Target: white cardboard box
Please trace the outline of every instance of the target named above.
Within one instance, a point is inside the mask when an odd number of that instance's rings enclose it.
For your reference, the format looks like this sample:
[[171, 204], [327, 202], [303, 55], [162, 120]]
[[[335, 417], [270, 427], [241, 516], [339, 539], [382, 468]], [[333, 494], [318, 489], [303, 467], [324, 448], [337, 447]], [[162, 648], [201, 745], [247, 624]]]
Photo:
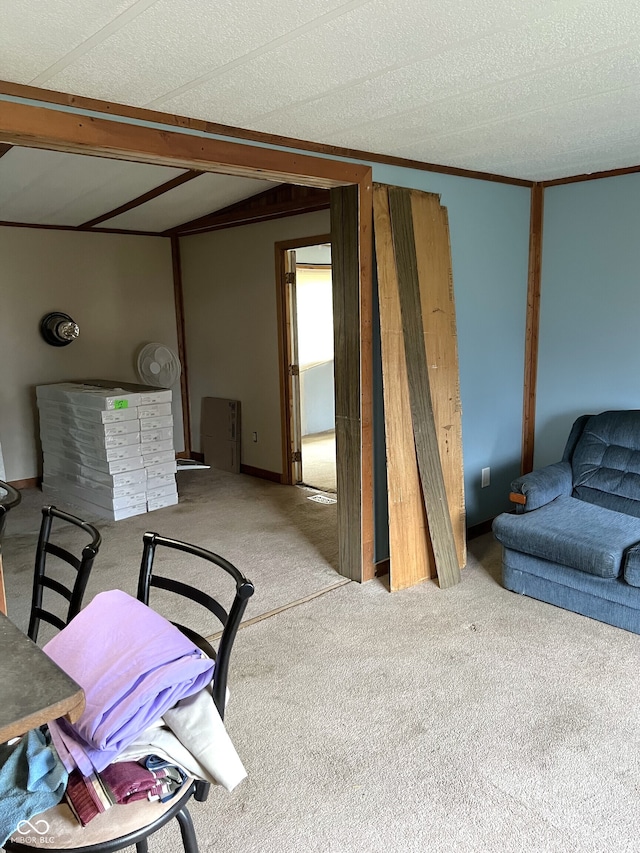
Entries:
[[139, 420], [140, 430], [143, 431], [151, 431], [159, 429], [165, 429], [172, 428], [173, 424], [173, 420], [172, 416], [158, 416], [156, 417]]
[[[129, 456], [140, 456], [140, 437], [138, 433], [128, 433], [124, 435], [115, 435], [107, 437], [104, 442], [96, 441], [82, 441], [74, 435], [70, 435], [62, 431], [50, 429], [40, 434], [40, 439], [43, 447], [54, 452], [58, 450], [75, 450], [80, 453], [84, 453], [88, 456], [94, 456], [98, 459], [112, 460], [117, 459], [125, 459]], [[133, 441], [128, 437], [133, 435]]]
[[177, 492], [164, 497], [148, 500], [147, 505], [148, 511], [152, 511], [166, 507], [178, 504], [178, 495]]
[[68, 443], [75, 443], [104, 449], [127, 446], [140, 443], [140, 431], [135, 431], [112, 435], [105, 435], [100, 428], [93, 431], [87, 431], [81, 428], [45, 421], [41, 423], [41, 439], [64, 441]]
[[53, 385], [37, 386], [36, 393], [38, 399], [45, 399], [71, 403], [77, 406], [102, 410], [120, 410], [139, 406], [140, 400], [140, 394], [126, 391], [120, 388], [105, 388], [77, 383], [58, 383]]
[[58, 489], [54, 487], [49, 486], [43, 489], [43, 494], [46, 499], [60, 506], [69, 506], [80, 513], [105, 519], [115, 521], [146, 513], [147, 511], [147, 505], [146, 501], [116, 510], [110, 510], [87, 501], [83, 501], [66, 495]]
[[151, 391], [144, 391], [140, 392], [140, 405], [145, 406], [158, 404], [171, 403], [172, 399], [172, 391], [169, 389], [159, 389]]
[[151, 501], [176, 493], [177, 495], [177, 486], [175, 480], [174, 481], [155, 488], [151, 490], [147, 490], [147, 499]]
[[175, 453], [173, 449], [163, 450], [159, 450], [155, 449], [152, 453], [147, 453], [143, 454], [143, 463], [145, 468], [149, 468], [161, 464], [172, 463], [175, 470]]
[[103, 473], [112, 475], [129, 472], [135, 470], [144, 470], [142, 456], [128, 457], [123, 459], [109, 460], [100, 460], [80, 454], [72, 450], [57, 449], [49, 452], [45, 447], [44, 460], [44, 464], [45, 470], [47, 465], [47, 459], [53, 456], [83, 465]]
[[139, 405], [138, 410], [138, 416], [140, 420], [151, 418], [154, 418], [172, 415], [171, 406], [171, 402], [167, 403], [163, 403], [151, 405]]
[[125, 409], [111, 410], [101, 410], [88, 408], [43, 398], [38, 398], [38, 407], [40, 411], [53, 414], [63, 414], [75, 417], [82, 420], [98, 424], [118, 423], [123, 421], [138, 420], [137, 407], [130, 407]]
[[61, 477], [53, 475], [43, 477], [43, 487], [49, 487], [57, 489], [62, 494], [68, 496], [68, 500], [77, 499], [111, 510], [117, 510], [141, 503], [146, 497], [145, 493], [115, 497], [109, 494], [104, 494], [94, 489], [89, 489], [70, 482]]
[[[140, 445], [130, 445], [125, 447], [110, 449], [106, 449], [101, 452], [92, 449], [70, 444], [65, 445], [55, 441], [49, 442], [42, 438], [42, 447], [44, 452], [64, 457], [108, 473], [117, 473], [138, 468], [145, 467], [140, 452]], [[131, 460], [125, 467], [120, 466], [118, 470], [106, 468], [104, 463]]]
[[139, 421], [135, 419], [105, 423], [96, 422], [79, 418], [72, 414], [68, 414], [48, 411], [40, 408], [40, 432], [51, 427], [64, 429], [71, 428], [96, 436], [113, 436], [139, 432], [140, 428]]
[[170, 484], [175, 488], [177, 488], [176, 475], [172, 473], [164, 473], [152, 477], [148, 477], [146, 482], [147, 490], [150, 491]]
[[177, 468], [175, 458], [161, 463], [144, 466], [147, 474], [147, 478], [151, 478], [167, 474], [171, 474], [175, 475]]
[[[150, 443], [170, 440], [173, 441], [173, 431], [170, 427], [163, 429], [145, 429], [140, 431], [140, 439], [142, 444], [146, 445]], [[143, 453], [146, 452], [143, 447]]]
[[146, 496], [146, 482], [141, 482], [115, 486], [101, 482], [72, 473], [47, 471], [44, 475], [43, 481], [62, 484], [66, 483], [86, 490], [87, 494], [91, 493], [103, 499], [91, 498], [92, 502], [102, 504], [104, 500], [112, 500], [129, 497], [140, 496], [141, 499]]
[[128, 471], [110, 474], [63, 457], [47, 454], [44, 461], [44, 468], [45, 472], [57, 474], [74, 474], [115, 488], [133, 484], [147, 484], [147, 470], [143, 467]]

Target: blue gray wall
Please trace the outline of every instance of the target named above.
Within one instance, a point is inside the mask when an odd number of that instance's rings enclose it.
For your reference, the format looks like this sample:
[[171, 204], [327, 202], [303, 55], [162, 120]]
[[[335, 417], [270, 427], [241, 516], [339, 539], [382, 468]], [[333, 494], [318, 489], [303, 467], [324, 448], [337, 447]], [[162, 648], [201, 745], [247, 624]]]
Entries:
[[[374, 181], [439, 193], [449, 217], [457, 321], [463, 425], [463, 444], [468, 527], [490, 518], [509, 507], [508, 496], [510, 482], [520, 471], [529, 227], [530, 193], [529, 188], [373, 164]], [[481, 469], [491, 468], [491, 485], [481, 490]]]
[[640, 306], [640, 173], [618, 177], [550, 187], [545, 190], [541, 306], [536, 414], [535, 467], [557, 461], [560, 457], [573, 420], [580, 414], [622, 408], [640, 408], [640, 350], [638, 328]]

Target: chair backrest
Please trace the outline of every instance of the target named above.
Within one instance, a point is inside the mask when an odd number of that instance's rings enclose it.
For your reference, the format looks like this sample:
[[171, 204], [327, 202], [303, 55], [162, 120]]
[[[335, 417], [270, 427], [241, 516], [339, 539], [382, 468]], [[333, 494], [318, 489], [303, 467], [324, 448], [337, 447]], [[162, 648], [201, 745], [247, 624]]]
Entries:
[[[238, 569], [226, 560], [213, 552], [184, 542], [163, 537], [156, 533], [148, 532], [143, 535], [143, 551], [137, 597], [148, 606], [151, 586], [186, 598], [210, 611], [223, 628], [216, 651], [202, 635], [178, 623], [173, 623], [207, 654], [216, 660], [213, 683], [213, 698], [220, 716], [224, 717], [226, 689], [230, 654], [248, 599], [254, 594], [254, 586]], [[235, 582], [235, 591], [230, 608], [227, 612], [217, 599], [202, 590], [178, 580], [154, 573], [153, 564], [158, 545], [198, 557], [224, 570]], [[216, 632], [212, 630], [210, 636]]]
[[[80, 611], [84, 594], [90, 573], [102, 541], [101, 535], [94, 526], [73, 515], [60, 510], [53, 506], [45, 506], [42, 510], [42, 520], [36, 554], [31, 610], [28, 635], [35, 643], [41, 621], [45, 621], [57, 628], [62, 629]], [[90, 543], [84, 546], [79, 557], [62, 547], [50, 541], [54, 519], [75, 526], [85, 532], [90, 538]], [[47, 559], [49, 555], [54, 556], [67, 563], [75, 569], [76, 573], [74, 583], [67, 586], [59, 580], [47, 575]], [[50, 589], [62, 596], [69, 602], [65, 617], [62, 618], [43, 607], [43, 596], [44, 588]]]

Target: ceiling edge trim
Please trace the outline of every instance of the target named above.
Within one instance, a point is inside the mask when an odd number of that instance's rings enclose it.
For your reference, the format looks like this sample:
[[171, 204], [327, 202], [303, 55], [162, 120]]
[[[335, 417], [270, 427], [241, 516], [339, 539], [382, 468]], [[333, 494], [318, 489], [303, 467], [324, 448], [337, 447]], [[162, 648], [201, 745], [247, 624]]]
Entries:
[[46, 224], [26, 223], [0, 220], [0, 227], [30, 228], [33, 229], [66, 231], [70, 231], [83, 234], [114, 234], [134, 236], [161, 237], [166, 237], [162, 232], [152, 232], [140, 230], [132, 230], [109, 228], [94, 228], [88, 229], [81, 226], [75, 226], [52, 224]]
[[315, 142], [256, 131], [158, 111], [111, 102], [0, 80], [0, 94], [34, 100], [74, 108], [94, 111], [136, 120], [160, 122], [174, 127], [221, 135], [233, 139], [238, 139], [286, 148], [292, 148], [326, 155], [449, 175], [531, 188], [535, 182], [530, 180], [442, 165]]
[[640, 172], [640, 164], [632, 166], [609, 170], [572, 176], [539, 182], [545, 188], [579, 182], [583, 182], [631, 174]]

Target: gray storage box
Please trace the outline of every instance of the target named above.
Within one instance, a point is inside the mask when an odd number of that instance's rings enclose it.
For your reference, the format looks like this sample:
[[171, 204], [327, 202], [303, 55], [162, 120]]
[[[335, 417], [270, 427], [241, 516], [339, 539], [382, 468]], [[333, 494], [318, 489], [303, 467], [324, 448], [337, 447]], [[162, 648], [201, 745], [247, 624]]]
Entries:
[[221, 398], [206, 397], [202, 398], [201, 420], [201, 441], [205, 464], [219, 469], [236, 473], [240, 473], [240, 436], [241, 432], [240, 421], [240, 401]]

